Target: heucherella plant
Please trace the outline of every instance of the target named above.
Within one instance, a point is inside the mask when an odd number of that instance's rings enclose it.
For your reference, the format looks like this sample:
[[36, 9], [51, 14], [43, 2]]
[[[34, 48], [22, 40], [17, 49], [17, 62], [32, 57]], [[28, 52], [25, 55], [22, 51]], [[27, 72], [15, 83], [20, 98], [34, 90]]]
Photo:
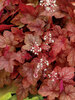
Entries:
[[0, 0], [0, 100], [75, 100], [75, 48], [75, 0]]

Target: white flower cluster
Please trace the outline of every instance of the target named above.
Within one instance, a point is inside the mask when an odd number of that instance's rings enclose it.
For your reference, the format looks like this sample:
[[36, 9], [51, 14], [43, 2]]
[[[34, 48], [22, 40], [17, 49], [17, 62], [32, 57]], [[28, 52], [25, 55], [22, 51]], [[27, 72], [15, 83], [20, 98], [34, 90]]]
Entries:
[[50, 43], [54, 43], [54, 40], [52, 38], [52, 34], [50, 32], [47, 36], [47, 33], [44, 37], [45, 42], [47, 39], [49, 42]]
[[35, 42], [33, 47], [32, 47], [30, 51], [32, 51], [35, 55], [39, 55], [37, 54], [43, 50], [39, 47], [39, 46], [37, 42]]
[[40, 5], [45, 7], [46, 10], [51, 12], [55, 12], [55, 9], [54, 9], [57, 5], [56, 4], [56, 0], [41, 0], [40, 3]]
[[52, 73], [46, 74], [47, 70], [48, 69], [44, 69], [44, 73], [43, 76], [46, 77], [50, 78], [50, 80], [54, 82], [55, 81], [59, 79], [58, 76], [58, 74], [54, 71], [50, 72]]
[[53, 71], [49, 74], [48, 73], [48, 77], [51, 78], [52, 81], [54, 81], [58, 79], [57, 73]]
[[49, 63], [46, 59], [45, 62], [43, 58], [41, 58], [39, 63], [37, 65], [36, 71], [34, 75], [35, 78], [39, 77], [38, 76], [38, 72], [41, 71], [39, 70], [43, 68], [44, 64], [47, 66], [49, 66]]

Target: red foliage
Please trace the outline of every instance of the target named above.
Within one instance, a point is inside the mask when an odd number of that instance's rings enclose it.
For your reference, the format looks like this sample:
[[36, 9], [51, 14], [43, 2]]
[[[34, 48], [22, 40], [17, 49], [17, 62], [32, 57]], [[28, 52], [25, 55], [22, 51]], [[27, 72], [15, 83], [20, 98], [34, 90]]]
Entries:
[[71, 18], [75, 24], [75, 16], [74, 12], [75, 6], [72, 5], [72, 2], [74, 1], [75, 2], [74, 0], [72, 1], [70, 0], [64, 0], [66, 1], [60, 0], [62, 1], [58, 0], [57, 1], [58, 6], [59, 4], [60, 10], [61, 10], [68, 13]]
[[[39, 45], [40, 46], [42, 41], [41, 40], [40, 36], [31, 34], [26, 34], [25, 36], [24, 43], [27, 44], [22, 47], [24, 50], [32, 51], [35, 53], [37, 53], [39, 49]], [[34, 50], [35, 51], [33, 51], [33, 50]]]
[[[38, 79], [37, 80], [34, 76], [34, 73], [35, 69], [33, 64], [28, 63], [24, 63], [26, 64], [22, 64], [24, 65], [20, 67], [19, 68], [18, 70], [22, 77], [24, 77], [23, 82], [23, 84], [25, 79], [29, 85], [28, 86], [32, 84], [34, 86], [36, 83]], [[26, 88], [27, 86], [26, 84], [26, 87], [24, 83], [24, 87]]]
[[5, 48], [7, 46], [11, 47], [9, 48], [13, 50], [14, 46], [18, 44], [18, 40], [17, 42], [14, 38], [14, 34], [13, 36], [12, 32], [8, 31], [4, 31], [3, 33], [3, 37], [1, 34], [0, 37], [0, 48]]
[[46, 2], [46, 5], [42, 5], [44, 6], [38, 4], [39, 0], [0, 0], [0, 85], [1, 89], [4, 85], [8, 85], [12, 82], [17, 84], [17, 92], [16, 92], [18, 100], [22, 100], [28, 96], [30, 94], [34, 95], [38, 93], [44, 97], [46, 97], [46, 100], [57, 100], [55, 99], [62, 100], [75, 100], [75, 86], [74, 88], [75, 82], [74, 83], [75, 76], [74, 74], [75, 70], [74, 71], [75, 64], [75, 6], [74, 1], [68, 0], [58, 0], [55, 4], [55, 0], [51, 0], [49, 4], [47, 0], [46, 0], [42, 3]]
[[68, 55], [67, 60], [68, 61], [70, 66], [75, 66], [75, 49], [72, 49]]
[[19, 84], [17, 91], [17, 98], [18, 100], [22, 100], [28, 96], [28, 88], [26, 89], [24, 89], [22, 84]]
[[59, 95], [59, 84], [55, 82], [53, 82], [50, 80], [45, 80], [41, 87], [40, 86], [40, 90], [37, 92], [43, 96], [48, 96], [48, 100], [54, 100], [56, 96], [57, 98]]
[[12, 81], [10, 77], [10, 73], [3, 71], [5, 70], [0, 70], [0, 88], [1, 88], [5, 85], [10, 85]]
[[0, 32], [11, 28], [13, 25], [11, 25], [1, 24], [0, 27]]
[[[5, 69], [6, 72], [10, 72], [10, 73], [13, 72], [14, 65], [15, 63], [14, 63], [14, 60], [15, 60], [15, 53], [12, 53], [11, 52], [10, 53], [8, 52], [6, 54], [4, 53], [4, 56], [2, 56], [0, 57], [0, 70]], [[6, 51], [5, 51], [6, 52]]]
[[32, 15], [33, 15], [35, 10], [33, 6], [29, 5], [26, 5], [21, 2], [20, 1], [19, 7], [21, 11], [22, 12], [26, 14], [28, 13]]
[[36, 19], [36, 20], [32, 22], [27, 26], [30, 30], [30, 31], [34, 31], [36, 33], [34, 34], [41, 35], [42, 35], [43, 31], [43, 29], [45, 25], [44, 21], [40, 20], [41, 19]]
[[54, 54], [55, 55], [56, 55], [62, 51], [60, 50], [65, 50], [66, 46], [66, 38], [61, 36], [59, 37], [57, 38], [59, 39], [56, 39], [54, 44], [52, 48], [52, 50]]
[[61, 69], [61, 67], [56, 66], [54, 70], [57, 74], [58, 72], [58, 76], [61, 77], [58, 79], [63, 79], [61, 80], [66, 81], [72, 79], [74, 75], [74, 68], [72, 67], [65, 67]]
[[62, 99], [69, 100], [74, 100], [75, 98], [75, 87], [71, 86], [73, 85], [69, 85], [65, 87], [65, 91], [62, 93], [61, 94], [59, 100], [64, 100]]
[[23, 31], [17, 28], [13, 27], [11, 27], [11, 30], [14, 36], [14, 39], [17, 41], [22, 42], [24, 38], [24, 35]]

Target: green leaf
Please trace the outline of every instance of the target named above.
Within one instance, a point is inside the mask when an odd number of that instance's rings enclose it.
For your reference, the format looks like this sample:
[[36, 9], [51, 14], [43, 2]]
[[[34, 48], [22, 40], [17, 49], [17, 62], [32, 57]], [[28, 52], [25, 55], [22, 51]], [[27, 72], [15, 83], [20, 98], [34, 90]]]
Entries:
[[8, 100], [17, 100], [17, 98], [15, 94], [14, 96], [13, 96]]
[[28, 96], [26, 99], [23, 100], [30, 100]]
[[29, 97], [23, 100], [43, 100], [43, 97], [39, 96], [41, 95], [38, 95], [34, 96], [30, 98]]
[[16, 93], [16, 88], [12, 85], [7, 87], [1, 88], [0, 89], [0, 100], [8, 100], [13, 96], [10, 94]]
[[10, 92], [9, 92], [4, 95], [0, 97], [0, 100], [8, 100], [12, 97]]

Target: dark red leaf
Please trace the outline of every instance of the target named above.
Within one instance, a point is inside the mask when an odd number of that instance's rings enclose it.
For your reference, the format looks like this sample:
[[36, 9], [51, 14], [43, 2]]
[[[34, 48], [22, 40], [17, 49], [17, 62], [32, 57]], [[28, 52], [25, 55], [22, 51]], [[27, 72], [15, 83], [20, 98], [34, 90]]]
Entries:
[[26, 14], [28, 14], [28, 13], [32, 15], [33, 16], [34, 16], [35, 8], [33, 6], [24, 4], [25, 3], [20, 2], [19, 7], [19, 8], [21, 11], [22, 12]]
[[11, 25], [1, 24], [0, 27], [0, 31], [5, 31], [3, 30], [9, 29], [13, 26], [15, 25]]

